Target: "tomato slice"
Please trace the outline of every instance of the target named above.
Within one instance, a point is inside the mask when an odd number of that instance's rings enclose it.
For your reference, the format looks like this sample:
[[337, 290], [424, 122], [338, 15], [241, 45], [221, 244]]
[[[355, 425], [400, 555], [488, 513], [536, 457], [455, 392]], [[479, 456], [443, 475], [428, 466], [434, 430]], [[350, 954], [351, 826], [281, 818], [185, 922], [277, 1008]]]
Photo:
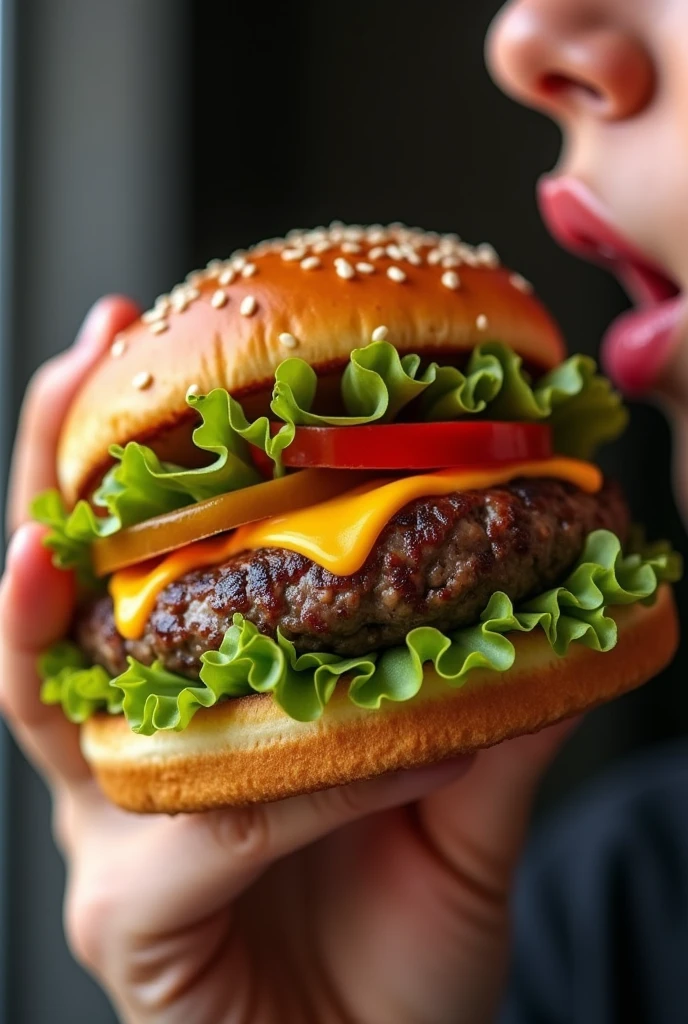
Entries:
[[[488, 467], [516, 461], [541, 460], [552, 456], [552, 429], [545, 424], [492, 421], [461, 421], [456, 422], [404, 423], [339, 427], [296, 427], [294, 442], [282, 452], [285, 466], [293, 468], [316, 467], [338, 469], [403, 470], [438, 469], [452, 467]], [[264, 453], [255, 450], [254, 457], [258, 466], [263, 467]], [[273, 432], [277, 432], [280, 424], [273, 424]]]
[[110, 537], [95, 541], [92, 547], [92, 558], [96, 575], [103, 576], [125, 567], [162, 555], [195, 541], [210, 537], [248, 523], [318, 503], [360, 485], [371, 478], [368, 473], [313, 469], [291, 475], [218, 496], [151, 519], [122, 530]]

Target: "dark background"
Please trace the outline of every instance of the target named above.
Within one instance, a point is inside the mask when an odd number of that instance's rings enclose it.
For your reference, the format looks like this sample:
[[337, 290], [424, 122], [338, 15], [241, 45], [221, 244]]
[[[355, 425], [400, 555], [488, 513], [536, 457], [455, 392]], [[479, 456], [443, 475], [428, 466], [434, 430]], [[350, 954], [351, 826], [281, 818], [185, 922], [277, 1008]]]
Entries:
[[[89, 304], [105, 291], [124, 291], [147, 305], [193, 267], [264, 237], [337, 218], [358, 223], [398, 220], [440, 230], [457, 230], [471, 243], [489, 239], [507, 262], [532, 279], [565, 328], [571, 349], [594, 353], [603, 328], [626, 301], [608, 277], [559, 251], [538, 222], [533, 182], [555, 162], [560, 138], [554, 126], [502, 98], [483, 70], [482, 41], [498, 0], [350, 0], [345, 4], [300, 0], [277, 5], [157, 0], [2, 0], [0, 218], [0, 437], [3, 441], [1, 482], [22, 390], [39, 362], [70, 343]], [[103, 997], [69, 958], [61, 933], [62, 866], [49, 835], [49, 803], [43, 786], [6, 736], [0, 752], [3, 895], [0, 1020], [20, 1024], [103, 1024], [114, 1019]], [[541, 791], [540, 815], [617, 760], [644, 746], [687, 732], [686, 651], [648, 687], [590, 715], [559, 759]], [[605, 463], [627, 486], [637, 518], [684, 550], [685, 540], [669, 491], [670, 436], [658, 412], [634, 406], [630, 432], [606, 454]], [[686, 607], [686, 585], [678, 589], [682, 607]]]

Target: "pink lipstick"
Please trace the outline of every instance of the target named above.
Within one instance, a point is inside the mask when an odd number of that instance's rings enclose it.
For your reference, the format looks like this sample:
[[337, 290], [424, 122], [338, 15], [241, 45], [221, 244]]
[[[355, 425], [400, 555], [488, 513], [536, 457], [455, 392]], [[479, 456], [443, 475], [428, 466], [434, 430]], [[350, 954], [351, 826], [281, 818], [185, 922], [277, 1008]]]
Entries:
[[590, 190], [575, 178], [544, 178], [539, 185], [538, 196], [541, 212], [550, 231], [561, 244], [575, 254], [606, 267], [616, 275], [637, 304], [637, 308], [623, 314], [612, 323], [602, 342], [602, 359], [606, 371], [619, 387], [630, 394], [639, 394], [650, 390], [661, 372], [678, 338], [679, 326], [686, 313], [685, 298], [664, 271], [648, 258], [616, 228], [603, 206]]

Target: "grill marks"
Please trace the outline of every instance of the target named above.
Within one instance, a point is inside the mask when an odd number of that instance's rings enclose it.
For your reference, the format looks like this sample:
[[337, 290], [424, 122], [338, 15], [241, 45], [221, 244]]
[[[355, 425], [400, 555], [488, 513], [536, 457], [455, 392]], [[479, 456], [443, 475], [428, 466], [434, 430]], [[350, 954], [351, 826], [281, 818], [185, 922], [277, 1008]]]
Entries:
[[127, 653], [147, 664], [159, 658], [168, 669], [193, 678], [198, 674], [202, 652], [218, 647], [234, 613], [239, 612], [272, 637], [278, 628], [301, 650], [332, 650], [347, 657], [402, 643], [409, 629], [428, 624], [447, 631], [475, 622], [495, 590], [504, 590], [515, 602], [556, 584], [578, 558], [587, 534], [598, 528], [612, 529], [624, 539], [628, 530], [628, 512], [619, 488], [608, 483], [598, 495], [589, 495], [557, 479], [520, 480], [504, 486], [416, 500], [405, 507], [390, 521], [361, 571], [348, 577], [335, 576], [301, 555], [280, 549], [266, 549], [240, 554], [222, 565], [190, 572], [162, 591], [140, 641], [125, 641], [115, 632], [110, 598], [103, 598], [81, 612], [75, 630], [79, 642], [92, 658], [115, 674], [123, 670]]

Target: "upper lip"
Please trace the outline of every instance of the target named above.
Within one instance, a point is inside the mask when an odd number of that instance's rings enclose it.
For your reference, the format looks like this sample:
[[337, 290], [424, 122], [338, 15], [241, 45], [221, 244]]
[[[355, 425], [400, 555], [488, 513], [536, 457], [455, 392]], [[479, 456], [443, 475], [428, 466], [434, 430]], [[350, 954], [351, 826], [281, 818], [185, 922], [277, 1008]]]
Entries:
[[650, 259], [615, 227], [609, 215], [595, 195], [580, 180], [569, 177], [545, 177], [539, 182], [538, 197], [541, 213], [551, 233], [566, 248], [578, 255], [609, 268], [615, 273], [631, 296], [641, 306], [655, 305], [676, 295], [679, 290], [675, 283], [660, 266]]

